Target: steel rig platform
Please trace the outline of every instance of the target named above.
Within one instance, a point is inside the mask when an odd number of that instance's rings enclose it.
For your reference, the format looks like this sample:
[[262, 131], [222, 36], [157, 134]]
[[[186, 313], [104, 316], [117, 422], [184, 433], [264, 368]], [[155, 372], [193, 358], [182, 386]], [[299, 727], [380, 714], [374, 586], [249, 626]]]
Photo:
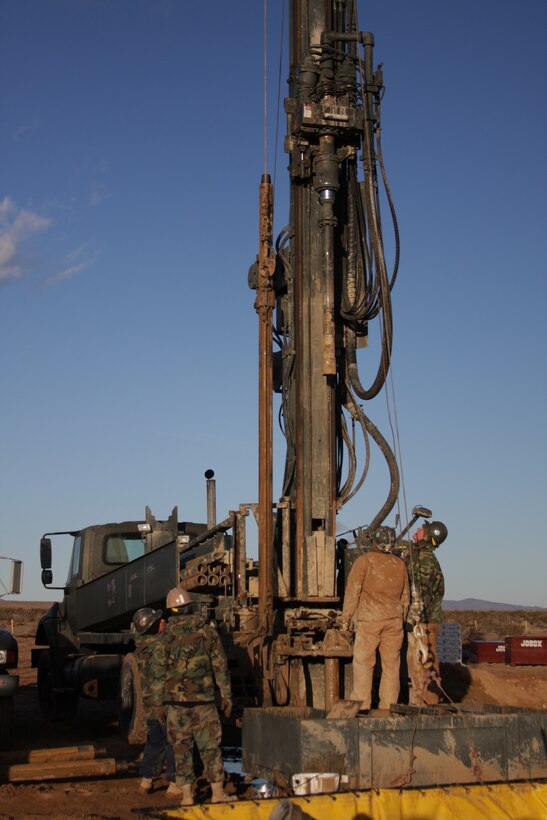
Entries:
[[393, 707], [389, 714], [375, 712], [349, 719], [328, 719], [324, 711], [306, 707], [270, 707], [245, 710], [243, 721], [242, 770], [290, 790], [292, 774], [327, 772], [345, 775], [345, 788], [352, 790], [437, 786], [547, 779], [547, 712], [495, 705], [474, 704], [453, 706], [442, 705], [420, 709], [406, 706]]

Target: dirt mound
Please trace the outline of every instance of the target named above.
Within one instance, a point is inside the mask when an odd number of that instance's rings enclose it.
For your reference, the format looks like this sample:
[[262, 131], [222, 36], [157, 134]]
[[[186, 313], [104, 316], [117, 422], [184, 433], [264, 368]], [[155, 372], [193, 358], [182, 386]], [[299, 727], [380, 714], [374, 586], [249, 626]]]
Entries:
[[547, 709], [547, 667], [508, 667], [496, 664], [484, 664], [471, 667], [471, 686], [466, 699], [471, 701], [537, 709]]

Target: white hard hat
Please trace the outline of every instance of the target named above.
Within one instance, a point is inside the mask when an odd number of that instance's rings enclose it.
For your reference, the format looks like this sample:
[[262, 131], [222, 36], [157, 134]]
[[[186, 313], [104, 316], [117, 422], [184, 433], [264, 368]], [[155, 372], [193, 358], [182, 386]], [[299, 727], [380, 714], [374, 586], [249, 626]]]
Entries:
[[175, 587], [168, 592], [166, 599], [166, 609], [174, 609], [187, 606], [192, 603], [192, 598], [190, 594], [187, 590], [181, 588]]

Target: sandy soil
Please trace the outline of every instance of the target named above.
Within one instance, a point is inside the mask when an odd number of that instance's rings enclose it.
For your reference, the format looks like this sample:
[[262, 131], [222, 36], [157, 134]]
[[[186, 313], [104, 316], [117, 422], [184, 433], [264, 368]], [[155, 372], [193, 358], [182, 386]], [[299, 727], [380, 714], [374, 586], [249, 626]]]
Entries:
[[[128, 745], [119, 735], [114, 705], [81, 700], [77, 721], [69, 724], [51, 724], [42, 719], [37, 701], [36, 672], [30, 665], [30, 651], [34, 644], [34, 634], [37, 612], [30, 604], [27, 608], [19, 604], [14, 617], [14, 631], [19, 643], [20, 665], [16, 673], [20, 675], [20, 688], [17, 694], [13, 728], [9, 744], [10, 751], [27, 752], [34, 749], [91, 744], [103, 747], [107, 756], [127, 764], [127, 772], [107, 777], [75, 779], [24, 784], [6, 783], [0, 786], [0, 818], [120, 818], [124, 820], [135, 817], [134, 809], [165, 807], [174, 803], [165, 797], [165, 783], [152, 795], [139, 795], [137, 768], [141, 747]], [[468, 667], [443, 665], [443, 686], [454, 701], [502, 704], [547, 709], [547, 667], [507, 667], [501, 663]], [[229, 787], [242, 796], [249, 786], [236, 777]], [[11, 622], [2, 619], [0, 610], [0, 624], [9, 627]], [[201, 795], [205, 799], [209, 792], [202, 790]]]

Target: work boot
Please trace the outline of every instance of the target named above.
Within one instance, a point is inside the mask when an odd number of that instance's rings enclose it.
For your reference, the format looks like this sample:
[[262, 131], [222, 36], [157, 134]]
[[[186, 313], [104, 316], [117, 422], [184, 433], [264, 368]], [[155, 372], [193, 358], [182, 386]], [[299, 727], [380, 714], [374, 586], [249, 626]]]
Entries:
[[153, 788], [153, 782], [152, 778], [145, 778], [143, 777], [140, 782], [138, 789], [139, 794], [148, 794], [152, 792]]
[[170, 782], [166, 791], [165, 794], [170, 797], [178, 797], [183, 795], [183, 787], [177, 786], [175, 782]]
[[192, 784], [184, 784], [179, 791], [179, 787], [175, 787], [182, 796], [180, 806], [189, 806], [194, 805], [194, 800], [193, 793]]
[[229, 802], [234, 801], [237, 799], [236, 795], [230, 795], [225, 792], [222, 780], [211, 784], [212, 792], [211, 802], [214, 803]]

